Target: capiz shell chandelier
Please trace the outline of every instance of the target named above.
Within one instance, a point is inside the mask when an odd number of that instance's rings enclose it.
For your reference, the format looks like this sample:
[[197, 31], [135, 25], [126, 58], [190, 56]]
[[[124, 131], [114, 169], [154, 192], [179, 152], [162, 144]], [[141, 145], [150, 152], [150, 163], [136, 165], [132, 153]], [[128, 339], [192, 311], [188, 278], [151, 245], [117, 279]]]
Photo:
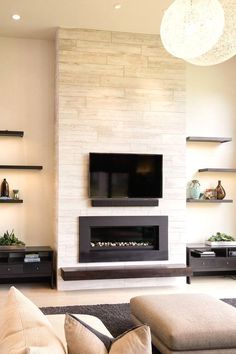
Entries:
[[186, 60], [193, 64], [201, 66], [206, 66], [215, 65], [223, 62], [233, 57], [236, 53], [236, 0], [220, 0], [224, 10], [225, 22], [224, 31], [222, 35], [215, 45], [205, 54], [197, 58]]
[[222, 34], [224, 27], [224, 12], [219, 0], [175, 0], [171, 6], [166, 11], [163, 17], [160, 30], [161, 39], [166, 50], [174, 56], [185, 59], [195, 58], [200, 56], [212, 48]]

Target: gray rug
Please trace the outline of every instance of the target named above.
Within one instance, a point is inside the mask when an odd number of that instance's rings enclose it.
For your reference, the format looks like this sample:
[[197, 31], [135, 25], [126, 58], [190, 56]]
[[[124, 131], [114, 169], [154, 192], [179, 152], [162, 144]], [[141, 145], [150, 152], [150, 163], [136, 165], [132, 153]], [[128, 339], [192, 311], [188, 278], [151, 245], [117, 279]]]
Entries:
[[[99, 305], [77, 306], [49, 307], [45, 307], [41, 308], [42, 312], [47, 315], [50, 314], [60, 314], [71, 313], [86, 314], [95, 316], [102, 320], [104, 324], [108, 329], [113, 336], [116, 337], [127, 330], [134, 326], [131, 320], [130, 313], [130, 307], [128, 303], [124, 303], [122, 304], [105, 304]], [[221, 299], [225, 302], [235, 307], [236, 307], [236, 298], [231, 299]], [[153, 348], [153, 353], [158, 354], [159, 352]]]
[[116, 337], [120, 334], [133, 327], [134, 326], [131, 320], [130, 315], [130, 311], [129, 304], [125, 303], [121, 304], [108, 304], [100, 305], [78, 306], [74, 306], [52, 307], [44, 307], [40, 309], [45, 315], [52, 314], [63, 314], [67, 313], [76, 314], [83, 314], [92, 315], [98, 317], [104, 324], [108, 329], [113, 336]]

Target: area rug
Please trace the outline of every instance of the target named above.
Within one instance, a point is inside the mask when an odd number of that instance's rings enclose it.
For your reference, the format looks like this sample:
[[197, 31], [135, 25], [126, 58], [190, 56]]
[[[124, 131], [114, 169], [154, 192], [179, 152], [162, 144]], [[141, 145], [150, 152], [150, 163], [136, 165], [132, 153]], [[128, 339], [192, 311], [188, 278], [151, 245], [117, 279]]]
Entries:
[[[108, 329], [113, 336], [116, 337], [127, 330], [134, 326], [131, 320], [130, 311], [130, 307], [128, 303], [123, 303], [121, 304], [106, 304], [98, 305], [76, 306], [48, 307], [42, 307], [41, 309], [43, 313], [47, 315], [54, 314], [62, 314], [69, 313], [86, 314], [95, 316], [99, 318], [104, 324]], [[236, 307], [236, 298], [229, 299], [220, 299], [223, 301], [235, 307]], [[158, 354], [159, 352], [153, 348], [153, 353]]]
[[63, 314], [67, 313], [82, 314], [92, 315], [98, 317], [104, 324], [108, 329], [113, 336], [115, 337], [129, 329], [134, 326], [131, 320], [130, 315], [130, 308], [128, 303], [121, 304], [108, 304], [100, 305], [78, 306], [74, 306], [52, 307], [45, 307], [41, 308], [42, 312], [47, 315], [52, 314]]

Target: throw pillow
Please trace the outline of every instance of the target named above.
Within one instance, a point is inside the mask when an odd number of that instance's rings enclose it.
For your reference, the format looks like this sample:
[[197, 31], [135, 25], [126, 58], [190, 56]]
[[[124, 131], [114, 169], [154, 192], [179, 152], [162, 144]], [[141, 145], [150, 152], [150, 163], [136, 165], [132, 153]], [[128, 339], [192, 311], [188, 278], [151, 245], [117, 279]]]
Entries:
[[5, 306], [1, 309], [0, 324], [0, 354], [8, 354], [12, 353], [17, 354], [33, 353], [58, 354], [65, 354], [66, 351], [62, 343], [55, 333], [50, 323], [42, 312], [26, 297], [19, 291], [15, 287], [11, 287], [7, 297]]
[[82, 321], [72, 315], [67, 314], [65, 320], [65, 334], [67, 342], [68, 354], [119, 354], [123, 353], [128, 354], [152, 354], [150, 328], [146, 325], [136, 327], [128, 331], [114, 339], [106, 336], [98, 332]]

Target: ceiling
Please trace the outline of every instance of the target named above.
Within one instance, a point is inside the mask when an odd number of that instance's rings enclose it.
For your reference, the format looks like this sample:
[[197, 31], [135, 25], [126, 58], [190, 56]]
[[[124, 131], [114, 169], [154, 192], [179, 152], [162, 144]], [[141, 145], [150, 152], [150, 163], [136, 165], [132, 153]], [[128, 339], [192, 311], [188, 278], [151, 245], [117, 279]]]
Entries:
[[[172, 2], [172, 0], [0, 0], [0, 36], [5, 36], [29, 38], [51, 39], [55, 38], [55, 32], [57, 27], [81, 28], [107, 30], [141, 33], [146, 33], [155, 34], [159, 33], [161, 19], [164, 11]], [[20, 21], [15, 21], [10, 17], [14, 14], [18, 14], [22, 16]], [[115, 4], [121, 4], [121, 8], [118, 10], [113, 9]]]

